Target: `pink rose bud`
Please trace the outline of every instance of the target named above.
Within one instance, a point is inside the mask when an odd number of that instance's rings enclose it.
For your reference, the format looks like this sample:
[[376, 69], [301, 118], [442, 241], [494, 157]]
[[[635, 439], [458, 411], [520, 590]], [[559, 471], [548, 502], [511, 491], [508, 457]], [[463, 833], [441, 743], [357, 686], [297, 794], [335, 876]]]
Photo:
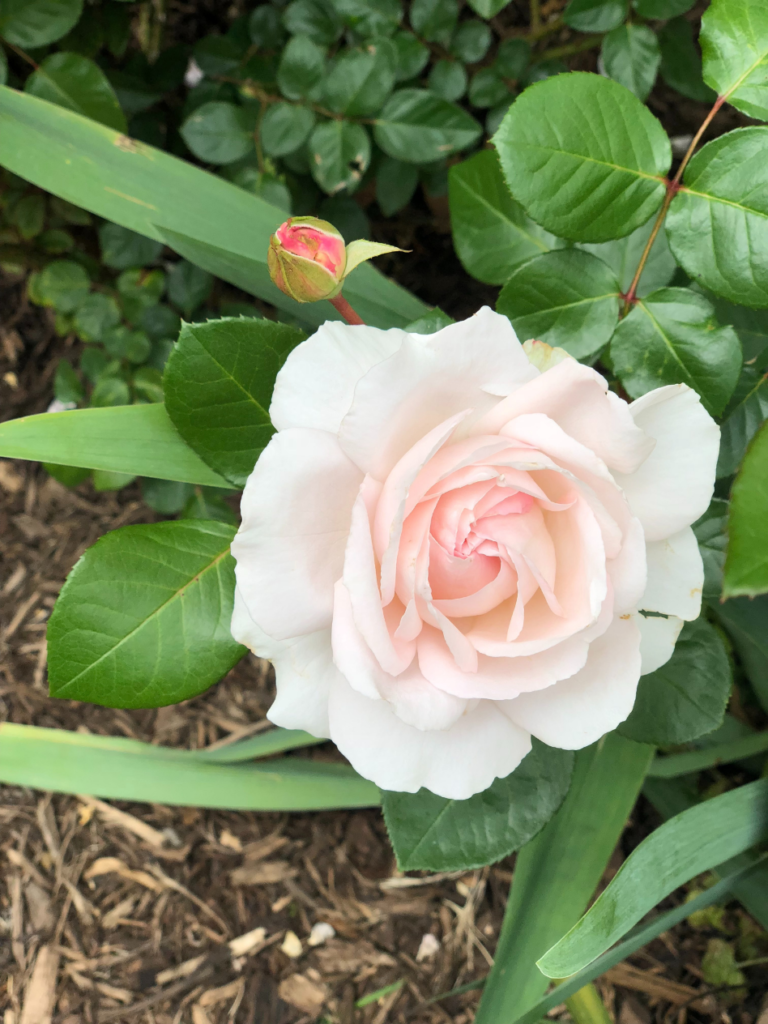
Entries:
[[330, 223], [310, 216], [291, 218], [281, 225], [271, 238], [268, 253], [268, 266], [271, 278], [281, 291], [297, 301], [304, 303], [333, 298], [341, 291], [347, 262], [347, 255], [343, 237]]

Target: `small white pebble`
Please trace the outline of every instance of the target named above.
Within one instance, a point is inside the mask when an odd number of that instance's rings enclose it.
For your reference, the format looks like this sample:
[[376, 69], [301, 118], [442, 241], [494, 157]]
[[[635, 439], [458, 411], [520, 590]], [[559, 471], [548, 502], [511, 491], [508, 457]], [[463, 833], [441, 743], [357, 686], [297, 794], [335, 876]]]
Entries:
[[54, 399], [47, 408], [46, 412], [55, 413], [77, 409], [77, 404], [74, 402], [63, 402], [58, 399]]
[[317, 922], [312, 927], [311, 932], [307, 941], [310, 947], [314, 947], [322, 945], [327, 941], [335, 936], [335, 930], [328, 922]]
[[289, 930], [286, 934], [280, 949], [284, 953], [290, 958], [295, 959], [301, 956], [303, 952], [303, 947], [301, 941], [295, 933]]
[[421, 962], [434, 956], [440, 948], [440, 941], [433, 933], [425, 933], [422, 937], [416, 957], [416, 962]]
[[189, 88], [193, 88], [199, 84], [204, 77], [204, 73], [194, 58], [190, 58], [184, 77], [184, 84]]

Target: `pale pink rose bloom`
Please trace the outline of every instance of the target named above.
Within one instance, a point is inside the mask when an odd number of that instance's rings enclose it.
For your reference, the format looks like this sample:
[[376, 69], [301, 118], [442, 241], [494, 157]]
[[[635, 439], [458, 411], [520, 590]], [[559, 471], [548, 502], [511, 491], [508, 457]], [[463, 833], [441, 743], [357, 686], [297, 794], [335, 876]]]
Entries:
[[277, 724], [331, 738], [358, 771], [384, 789], [414, 792], [423, 786], [444, 797], [465, 799], [512, 771], [531, 748], [531, 735], [554, 747], [577, 749], [592, 743], [629, 716], [640, 677], [668, 661], [683, 622], [700, 614], [703, 565], [691, 525], [707, 508], [713, 489], [720, 432], [694, 392], [683, 384], [659, 388], [629, 405], [610, 391], [599, 373], [569, 358], [532, 365], [507, 319], [484, 307], [476, 316], [428, 336], [329, 322], [292, 352], [278, 376], [270, 412], [276, 431], [244, 489], [241, 528], [232, 546], [238, 577], [232, 631], [235, 638], [275, 664], [278, 694], [268, 716]]

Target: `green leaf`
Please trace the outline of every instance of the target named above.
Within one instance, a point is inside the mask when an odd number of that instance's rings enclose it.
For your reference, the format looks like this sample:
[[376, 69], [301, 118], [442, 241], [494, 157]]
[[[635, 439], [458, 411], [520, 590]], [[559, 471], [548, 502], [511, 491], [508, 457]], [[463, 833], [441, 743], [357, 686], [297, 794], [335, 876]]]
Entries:
[[596, 355], [609, 341], [616, 327], [619, 314], [619, 286], [612, 269], [596, 257], [576, 249], [563, 249], [553, 251], [533, 258], [515, 270], [502, 290], [497, 303], [497, 311], [508, 316], [521, 342], [532, 338], [564, 349], [577, 359], [588, 359]]
[[489, 108], [497, 105], [510, 95], [507, 85], [495, 67], [480, 68], [473, 76], [469, 88], [469, 100], [472, 105], [481, 108]]
[[633, 5], [641, 17], [654, 20], [669, 20], [685, 13], [694, 6], [695, 0], [633, 0]]
[[313, 111], [305, 107], [284, 102], [280, 102], [269, 107], [264, 115], [259, 128], [259, 134], [265, 154], [275, 157], [283, 156], [295, 151], [305, 143], [316, 121]]
[[717, 605], [716, 610], [717, 617], [726, 630], [739, 657], [742, 666], [764, 711], [768, 714], [768, 597], [762, 596], [754, 598], [742, 597], [734, 598]]
[[65, 466], [60, 466], [50, 463], [43, 463], [43, 467], [47, 473], [60, 483], [69, 488], [74, 488], [91, 476], [91, 471]]
[[84, 700], [112, 707], [156, 707], [178, 702], [202, 692], [215, 682], [241, 658], [246, 650], [232, 639], [229, 629], [234, 593], [234, 561], [228, 550], [235, 531], [223, 523], [186, 521], [124, 527], [105, 535], [85, 553], [66, 580], [48, 624], [48, 658], [50, 693], [59, 698]]
[[74, 794], [86, 793], [105, 798], [189, 806], [268, 811], [305, 811], [329, 808], [378, 806], [378, 789], [345, 765], [322, 763], [304, 758], [274, 759], [262, 765], [217, 763], [203, 751], [180, 751], [124, 738], [84, 734], [58, 729], [46, 729], [4, 722], [0, 726], [0, 780], [11, 785], [21, 785]]
[[507, 39], [501, 42], [498, 49], [496, 61], [496, 66], [500, 74], [505, 78], [517, 80], [522, 77], [530, 62], [531, 52], [531, 45], [526, 39]]
[[141, 267], [153, 263], [159, 258], [163, 248], [162, 243], [134, 232], [117, 224], [105, 223], [99, 229], [99, 238], [102, 262], [107, 266], [119, 270]]
[[363, 126], [343, 120], [331, 120], [318, 125], [310, 135], [309, 146], [312, 157], [311, 169], [313, 178], [326, 193], [333, 195], [341, 191], [354, 192], [359, 185], [370, 161], [371, 147], [369, 135]]
[[217, 76], [231, 76], [239, 67], [243, 54], [242, 49], [229, 36], [213, 35], [208, 35], [197, 41], [193, 51], [194, 58], [199, 67], [206, 75]]
[[58, 52], [47, 57], [25, 82], [24, 89], [28, 93], [76, 112], [122, 132], [126, 132], [126, 120], [112, 86], [99, 66], [92, 60], [74, 53]]
[[[614, 270], [623, 293], [628, 292], [653, 227], [653, 221], [649, 221], [624, 238], [602, 243], [580, 243], [578, 247], [600, 258]], [[656, 236], [637, 286], [637, 295], [642, 298], [649, 293], [665, 286], [672, 280], [677, 264], [669, 248], [665, 232], [660, 231]]]
[[111, 471], [101, 470], [95, 470], [92, 474], [92, 481], [95, 492], [104, 492], [117, 491], [130, 484], [135, 480], [135, 476], [130, 474], [124, 474]]
[[670, 245], [678, 260], [689, 275], [712, 291], [735, 303], [756, 307], [768, 307], [768, 127], [753, 127], [733, 131], [707, 144], [689, 163], [684, 174], [684, 185], [672, 201], [666, 222]]
[[582, 73], [556, 75], [527, 89], [512, 105], [494, 139], [508, 184], [516, 198], [538, 223], [559, 236], [587, 242], [600, 242], [627, 235], [646, 222], [662, 203], [665, 192], [664, 177], [671, 164], [671, 145], [660, 124], [640, 101], [620, 85], [599, 75]]
[[418, 186], [419, 176], [416, 166], [385, 156], [378, 165], [376, 176], [376, 196], [378, 204], [385, 216], [390, 217], [409, 203]]
[[185, 317], [190, 317], [210, 296], [214, 282], [212, 275], [184, 259], [175, 264], [169, 273], [167, 283], [169, 300], [180, 310]]
[[307, 36], [297, 35], [288, 42], [283, 52], [277, 74], [277, 82], [281, 92], [288, 99], [299, 100], [312, 95], [322, 81], [325, 73], [325, 49]]
[[295, 328], [265, 320], [227, 319], [194, 325], [184, 324], [177, 346], [168, 360], [164, 380], [167, 411], [178, 431], [207, 464], [236, 485], [243, 485], [274, 430], [268, 412], [276, 375], [289, 353], [306, 336]]
[[109, 355], [115, 359], [128, 359], [132, 362], [141, 363], [147, 358], [151, 350], [151, 343], [147, 335], [141, 331], [133, 330], [122, 324], [106, 332], [101, 339], [104, 346]]
[[84, 395], [83, 386], [72, 365], [67, 359], [61, 359], [57, 365], [54, 381], [54, 395], [57, 400], [66, 403], [82, 401]]
[[475, 1024], [497, 1024], [515, 1021], [541, 998], [549, 983], [536, 966], [536, 961], [579, 917], [593, 895], [636, 800], [654, 750], [610, 733], [597, 743], [576, 753], [573, 781], [564, 803], [542, 831], [518, 853], [514, 878], [492, 969], [475, 1020]]
[[703, 600], [711, 604], [719, 601], [722, 590], [722, 574], [725, 557], [726, 539], [725, 531], [728, 503], [720, 499], [713, 499], [708, 510], [692, 527], [698, 543], [704, 567], [704, 584], [702, 594]]
[[333, 62], [324, 84], [324, 102], [330, 110], [352, 117], [367, 117], [379, 111], [394, 88], [397, 65], [397, 51], [391, 40], [380, 38], [369, 41], [361, 50], [346, 50]]
[[435, 42], [447, 46], [457, 25], [459, 8], [457, 0], [412, 0], [409, 16], [411, 24], [418, 35], [429, 42]]
[[467, 90], [467, 74], [463, 64], [455, 61], [445, 60], [439, 60], [433, 66], [428, 79], [429, 88], [443, 99], [453, 102], [459, 100]]
[[250, 113], [246, 109], [227, 102], [210, 102], [202, 105], [182, 124], [180, 132], [184, 140], [194, 155], [204, 161], [217, 164], [230, 163], [247, 156], [253, 149], [254, 145]]
[[45, 218], [45, 198], [41, 195], [37, 194], [23, 197], [14, 204], [9, 211], [8, 222], [17, 229], [22, 239], [29, 240], [40, 234], [44, 226]]
[[484, 150], [453, 166], [449, 173], [449, 198], [453, 239], [457, 254], [468, 273], [487, 284], [504, 284], [515, 268], [532, 257], [562, 246], [562, 242], [530, 219], [519, 204], [512, 198], [504, 180], [496, 153], [491, 150]]
[[280, 12], [273, 6], [264, 4], [255, 8], [250, 15], [248, 23], [248, 29], [251, 41], [260, 47], [267, 49], [277, 49], [286, 37], [281, 21]]
[[768, 416], [768, 378], [746, 366], [742, 373], [742, 380], [747, 386], [737, 405], [733, 408], [722, 426], [721, 433], [721, 443], [717, 467], [717, 478], [732, 476], [738, 470], [749, 443]]
[[608, 32], [617, 27], [624, 21], [627, 11], [627, 0], [571, 0], [563, 13], [563, 20], [572, 28], [582, 32]]
[[729, 537], [723, 579], [723, 593], [725, 598], [741, 595], [754, 596], [768, 591], [768, 518], [765, 513], [768, 508], [768, 429], [764, 423], [751, 442], [732, 488], [728, 528]]
[[56, 41], [68, 33], [80, 19], [83, 7], [83, 0], [0, 0], [0, 34], [6, 41], [23, 49], [35, 49]]
[[73, 313], [90, 292], [90, 280], [87, 273], [80, 264], [67, 260], [57, 260], [48, 264], [40, 274], [36, 282], [37, 293], [43, 305], [52, 307], [61, 313]]
[[423, 334], [433, 334], [456, 321], [437, 307], [436, 307], [426, 315], [418, 319], [407, 325], [405, 329], [410, 333]]
[[396, 33], [392, 39], [397, 55], [396, 82], [409, 81], [419, 75], [429, 61], [430, 52], [428, 47], [417, 39], [413, 33], [406, 31], [401, 31]]
[[166, 284], [166, 280], [164, 272], [160, 270], [153, 270], [148, 272], [142, 269], [129, 269], [121, 273], [117, 280], [117, 286], [125, 316], [132, 323], [138, 322], [144, 311], [148, 308], [158, 303], [164, 292]]
[[100, 470], [111, 470], [137, 475], [174, 479], [197, 484], [230, 488], [230, 484], [207, 466], [179, 436], [162, 405], [138, 405], [111, 409], [88, 409], [58, 413], [47, 413], [10, 420], [0, 424], [0, 457], [25, 459]]
[[[128, 405], [131, 400], [130, 390], [127, 382], [119, 377], [104, 375], [97, 382], [91, 395], [90, 405], [95, 408], [122, 406]], [[114, 489], [110, 487], [101, 489]], [[117, 486], [123, 486], [122, 482]]]
[[671, 778], [694, 773], [710, 768], [746, 759], [768, 751], [768, 730], [760, 732], [751, 733], [739, 739], [698, 750], [669, 755], [655, 758], [649, 771], [649, 777]]
[[182, 519], [192, 519], [215, 520], [237, 526], [239, 519], [221, 495], [220, 491], [208, 488], [204, 488], [197, 486], [185, 505], [181, 514]]
[[473, 19], [462, 21], [451, 40], [450, 51], [463, 62], [469, 64], [477, 63], [483, 59], [491, 46], [493, 38], [491, 30], [487, 25], [480, 21]]
[[565, 797], [570, 783], [574, 758], [571, 752], [550, 748], [534, 740], [532, 749], [515, 771], [503, 779], [496, 779], [488, 789], [466, 800], [449, 800], [422, 789], [417, 794], [386, 792], [382, 793], [385, 822], [401, 870], [448, 871], [480, 867], [503, 858], [529, 841], [555, 813]]
[[75, 246], [74, 238], [68, 231], [61, 229], [50, 229], [41, 233], [39, 237], [39, 245], [48, 253], [55, 255], [59, 255], [71, 251]]
[[155, 511], [163, 515], [173, 515], [182, 511], [188, 501], [193, 495], [193, 485], [176, 481], [145, 478], [141, 484], [142, 496], [146, 504]]
[[704, 81], [730, 103], [748, 115], [763, 120], [768, 120], [768, 10], [762, 0], [714, 0], [702, 18], [701, 40]]
[[74, 319], [74, 327], [80, 339], [86, 342], [93, 342], [101, 340], [106, 333], [120, 322], [120, 311], [116, 302], [113, 298], [102, 293], [95, 292], [88, 295], [78, 307]]
[[720, 415], [736, 387], [742, 363], [741, 345], [734, 328], [717, 324], [712, 304], [702, 295], [684, 288], [663, 288], [640, 300], [618, 326], [611, 342], [610, 351], [615, 370], [628, 394], [635, 399], [662, 385], [683, 383], [700, 393], [704, 405], [712, 415]]
[[629, 716], [618, 728], [621, 734], [636, 741], [664, 745], [685, 743], [711, 732], [722, 723], [732, 684], [731, 667], [724, 644], [716, 629], [703, 618], [684, 624], [671, 659], [657, 671], [641, 677], [635, 704]]
[[319, 45], [330, 46], [337, 41], [343, 30], [343, 25], [331, 0], [294, 0], [286, 7], [283, 17], [283, 25], [293, 36], [306, 35]]
[[5, 85], [7, 82], [8, 72], [7, 57], [4, 49], [0, 43], [0, 85]]
[[492, 18], [509, 3], [509, 0], [468, 0], [469, 5], [477, 14], [486, 19]]
[[538, 961], [539, 968], [549, 977], [565, 978], [579, 970], [603, 952], [623, 935], [659, 902], [684, 883], [768, 837], [768, 779], [763, 779], [715, 797], [680, 814], [666, 822], [645, 839], [624, 862], [613, 880], [578, 923]]
[[603, 64], [608, 75], [634, 93], [640, 100], [644, 101], [653, 87], [660, 64], [661, 54], [656, 34], [647, 26], [628, 23], [614, 29], [604, 37], [601, 50]]
[[695, 44], [692, 26], [685, 17], [677, 17], [663, 26], [658, 35], [661, 54], [661, 76], [667, 84], [688, 98], [701, 102], [714, 102], [717, 94], [704, 83], [702, 75], [702, 60], [698, 49]]
[[401, 89], [393, 94], [376, 120], [374, 134], [376, 142], [388, 155], [408, 163], [426, 163], [438, 160], [472, 145], [481, 135], [481, 126], [467, 112], [427, 90], [415, 89]]
[[103, 348], [95, 347], [87, 347], [83, 352], [80, 358], [80, 369], [82, 372], [91, 383], [95, 384], [105, 370], [109, 361]]
[[768, 364], [768, 313], [764, 310], [755, 310], [732, 304], [715, 296], [710, 296], [714, 304], [718, 322], [733, 326], [741, 342], [745, 362], [758, 370], [764, 369]]

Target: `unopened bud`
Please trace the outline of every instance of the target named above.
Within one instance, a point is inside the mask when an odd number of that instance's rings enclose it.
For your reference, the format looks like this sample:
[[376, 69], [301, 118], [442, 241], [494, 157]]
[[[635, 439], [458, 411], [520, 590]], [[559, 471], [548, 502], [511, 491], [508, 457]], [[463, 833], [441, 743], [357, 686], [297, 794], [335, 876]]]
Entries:
[[343, 236], [328, 222], [312, 217], [294, 217], [282, 224], [271, 238], [268, 254], [268, 266], [271, 278], [281, 291], [299, 302], [311, 302], [332, 298], [341, 291], [347, 259]]

